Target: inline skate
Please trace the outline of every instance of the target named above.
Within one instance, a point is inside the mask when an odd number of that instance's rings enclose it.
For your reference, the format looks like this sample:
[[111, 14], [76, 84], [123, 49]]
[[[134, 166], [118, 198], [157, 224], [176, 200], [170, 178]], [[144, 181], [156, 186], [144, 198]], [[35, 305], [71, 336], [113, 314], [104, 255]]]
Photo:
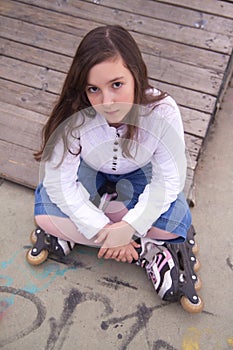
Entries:
[[63, 257], [69, 254], [74, 247], [74, 243], [67, 241], [62, 240], [47, 233], [39, 227], [38, 227], [31, 233], [30, 237], [33, 247], [29, 249], [26, 255], [27, 261], [32, 265], [38, 265], [44, 262], [47, 258], [49, 254], [53, 254], [59, 257]]
[[[190, 313], [198, 313], [202, 311], [204, 306], [203, 300], [197, 295], [197, 291], [201, 288], [201, 280], [198, 278], [196, 272], [200, 269], [200, 264], [195, 255], [199, 250], [194, 238], [195, 234], [194, 226], [191, 226], [188, 232], [186, 241], [182, 243], [173, 244], [162, 242], [154, 242], [147, 238], [143, 243], [144, 238], [141, 239], [142, 249], [139, 260], [135, 263], [145, 268], [149, 279], [151, 280], [157, 293], [161, 298], [162, 300], [171, 302], [180, 301], [183, 308]], [[154, 247], [155, 252], [151, 259], [145, 255], [152, 251], [152, 247]]]

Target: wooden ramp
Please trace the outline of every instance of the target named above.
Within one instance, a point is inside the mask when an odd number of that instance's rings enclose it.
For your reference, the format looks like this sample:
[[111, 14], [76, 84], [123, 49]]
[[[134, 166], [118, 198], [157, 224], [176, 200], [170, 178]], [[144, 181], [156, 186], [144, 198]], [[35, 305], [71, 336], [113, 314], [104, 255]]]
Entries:
[[102, 24], [120, 24], [129, 30], [139, 45], [147, 64], [151, 81], [154, 86], [166, 91], [175, 98], [181, 109], [185, 130], [186, 141], [189, 154], [189, 169], [185, 193], [190, 197], [195, 169], [211, 120], [220, 106], [224, 91], [232, 74], [233, 20], [233, 0], [224, 1], [210, 0], [162, 0], [158, 1], [146, 0], [94, 0], [90, 1], [70, 0], [23, 0], [19, 1], [7, 0], [0, 0], [0, 10], [1, 30], [0, 34], [1, 48], [0, 85], [0, 176], [32, 188], [38, 184], [39, 164], [33, 160], [33, 151], [38, 149], [40, 144], [41, 130], [59, 93], [77, 47], [82, 37], [91, 29]]

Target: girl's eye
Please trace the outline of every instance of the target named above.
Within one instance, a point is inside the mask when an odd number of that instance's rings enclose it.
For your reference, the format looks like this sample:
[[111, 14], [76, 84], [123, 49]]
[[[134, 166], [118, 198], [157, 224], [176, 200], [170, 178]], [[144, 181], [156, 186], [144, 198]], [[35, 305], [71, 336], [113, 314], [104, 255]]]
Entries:
[[93, 86], [94, 87], [90, 87], [86, 90], [90, 93], [96, 93], [98, 90], [98, 88]]
[[123, 84], [120, 82], [116, 82], [114, 83], [113, 83], [112, 87], [115, 89], [119, 89]]

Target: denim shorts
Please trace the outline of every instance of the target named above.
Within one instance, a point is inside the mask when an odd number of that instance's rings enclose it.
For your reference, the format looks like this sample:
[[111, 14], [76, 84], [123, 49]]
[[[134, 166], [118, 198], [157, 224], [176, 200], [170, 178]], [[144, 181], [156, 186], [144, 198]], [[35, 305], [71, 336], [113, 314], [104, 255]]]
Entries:
[[[143, 191], [146, 185], [151, 182], [152, 172], [152, 168], [150, 163], [143, 167], [127, 174], [120, 175], [108, 174], [97, 171], [91, 168], [82, 160], [78, 172], [78, 179], [88, 191], [90, 195], [90, 199], [97, 207], [100, 201], [101, 194], [105, 192], [117, 192], [117, 201], [122, 201], [127, 208], [128, 209], [132, 209], [138, 201], [138, 197]], [[191, 223], [191, 215], [189, 207], [183, 193], [181, 192], [175, 201], [170, 205], [169, 209], [158, 218], [152, 225], [158, 228], [172, 233], [177, 234], [177, 239], [169, 240], [170, 243], [179, 243], [184, 241]], [[35, 192], [35, 215], [47, 215], [63, 217], [67, 217], [50, 199], [42, 183], [40, 183]]]

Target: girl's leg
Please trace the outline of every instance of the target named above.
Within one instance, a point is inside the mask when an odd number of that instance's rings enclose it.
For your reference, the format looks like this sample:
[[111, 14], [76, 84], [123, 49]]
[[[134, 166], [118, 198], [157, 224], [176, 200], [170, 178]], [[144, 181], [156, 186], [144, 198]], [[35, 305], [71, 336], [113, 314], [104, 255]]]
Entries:
[[185, 241], [186, 237], [192, 221], [190, 210], [185, 197], [183, 193], [180, 193], [177, 198], [170, 206], [168, 210], [164, 213], [154, 222], [152, 227], [148, 232], [147, 237], [152, 239], [163, 240], [169, 241], [169, 243], [181, 243]]
[[38, 185], [38, 186], [35, 192], [35, 206], [34, 210], [35, 214], [35, 220], [38, 226], [42, 229], [47, 233], [62, 240], [92, 246], [97, 246], [94, 242], [94, 240], [88, 240], [81, 234], [73, 223], [68, 216], [61, 212], [61, 210], [53, 203], [51, 201], [42, 183]]
[[[56, 237], [64, 240], [89, 246], [93, 246], [97, 247], [101, 246], [94, 243], [95, 238], [89, 240], [82, 234], [79, 231], [73, 222], [69, 218], [52, 215], [47, 215], [36, 215], [35, 220], [38, 226], [48, 233]], [[113, 201], [109, 203], [107, 207], [105, 212], [106, 214], [112, 222], [116, 222], [120, 221], [123, 216], [125, 215], [128, 210], [122, 202]]]
[[[122, 217], [128, 212], [128, 210], [124, 205], [122, 202], [113, 201], [108, 204], [108, 205], [105, 212], [112, 222], [116, 222], [121, 221]], [[172, 240], [177, 238], [177, 234], [174, 234], [165, 230], [157, 228], [158, 227], [151, 227], [146, 236], [148, 238], [158, 240]]]
[[172, 233], [162, 229], [160, 229], [156, 227], [152, 227], [147, 233], [146, 237], [151, 239], [160, 240], [173, 240], [178, 238], [177, 234]]
[[97, 247], [100, 246], [95, 243], [94, 242], [94, 238], [89, 240], [83, 235], [80, 233], [72, 221], [68, 218], [49, 215], [37, 215], [36, 217], [35, 215], [35, 220], [39, 227], [43, 229], [46, 232], [54, 236], [63, 240], [81, 244], [84, 245]]
[[[191, 216], [189, 208], [185, 198], [182, 192], [178, 197], [176, 201], [172, 203], [169, 209], [166, 213], [162, 214], [160, 218], [156, 221], [147, 233], [145, 237], [153, 240], [168, 241], [174, 243], [179, 243], [185, 240], [187, 232], [191, 224]], [[112, 222], [119, 222], [122, 218], [128, 211], [127, 207], [125, 206], [123, 202], [113, 201], [108, 204], [105, 212]]]
[[108, 205], [105, 210], [105, 213], [112, 222], [117, 222], [121, 221], [123, 216], [128, 212], [128, 210], [124, 204], [123, 202], [117, 201], [116, 200], [108, 203]]

